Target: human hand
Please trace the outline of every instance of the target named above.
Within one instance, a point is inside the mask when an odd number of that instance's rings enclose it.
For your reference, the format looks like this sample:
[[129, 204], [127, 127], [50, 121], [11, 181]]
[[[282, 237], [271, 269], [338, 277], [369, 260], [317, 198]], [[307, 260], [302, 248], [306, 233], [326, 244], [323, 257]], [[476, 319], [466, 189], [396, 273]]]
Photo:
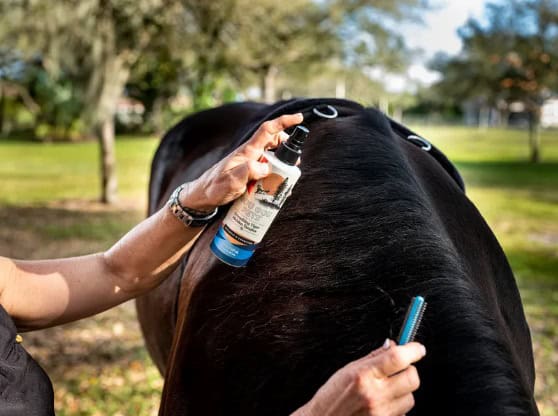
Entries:
[[293, 416], [398, 416], [403, 415], [414, 406], [414, 398], [412, 392], [418, 389], [420, 382], [416, 368], [411, 364], [421, 359], [426, 354], [425, 347], [415, 341], [399, 347], [392, 341], [387, 340], [383, 346], [360, 359], [350, 363], [338, 371], [320, 388], [311, 401], [293, 414]]
[[248, 141], [203, 174], [196, 180], [187, 184], [180, 196], [181, 204], [186, 207], [201, 211], [211, 212], [218, 206], [226, 204], [242, 195], [246, 190], [249, 181], [263, 178], [270, 173], [269, 164], [258, 162], [265, 150], [276, 148], [280, 142], [288, 137], [282, 130], [304, 121], [301, 113], [289, 115], [284, 115], [275, 119], [264, 122]]

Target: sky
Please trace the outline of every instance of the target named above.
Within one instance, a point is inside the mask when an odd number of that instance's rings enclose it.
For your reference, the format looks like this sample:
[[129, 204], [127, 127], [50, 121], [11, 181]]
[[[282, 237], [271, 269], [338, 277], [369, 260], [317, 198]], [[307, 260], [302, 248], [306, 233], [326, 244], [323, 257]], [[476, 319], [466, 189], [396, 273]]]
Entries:
[[484, 7], [488, 0], [436, 0], [433, 10], [423, 13], [423, 23], [406, 23], [401, 26], [401, 31], [408, 45], [413, 48], [421, 49], [424, 53], [415, 58], [405, 77], [385, 74], [380, 71], [372, 71], [371, 75], [375, 78], [381, 78], [389, 92], [402, 92], [409, 89], [417, 82], [428, 85], [438, 79], [439, 74], [428, 70], [425, 65], [436, 52], [441, 51], [451, 54], [457, 54], [461, 49], [461, 41], [457, 34], [457, 29], [465, 23], [469, 17], [481, 18], [483, 14]]

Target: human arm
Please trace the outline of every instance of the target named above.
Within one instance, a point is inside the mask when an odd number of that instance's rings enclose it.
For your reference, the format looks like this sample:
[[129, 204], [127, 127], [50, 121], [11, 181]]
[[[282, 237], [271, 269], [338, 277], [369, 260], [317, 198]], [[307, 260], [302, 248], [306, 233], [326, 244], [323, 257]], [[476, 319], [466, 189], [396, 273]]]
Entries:
[[296, 411], [290, 416], [400, 416], [406, 414], [414, 405], [414, 398], [412, 392], [418, 389], [420, 382], [416, 368], [410, 364], [419, 360], [425, 355], [426, 351], [422, 345], [414, 342], [399, 347], [392, 341], [386, 341], [385, 345], [362, 358], [350, 363], [338, 371], [322, 386], [308, 403]]
[[[95, 314], [146, 292], [156, 286], [173, 271], [181, 257], [193, 244], [204, 228], [185, 227], [166, 206], [136, 226], [105, 252], [64, 259], [25, 261], [0, 257], [0, 302], [12, 317], [20, 330], [38, 329], [64, 323]], [[284, 136], [283, 129], [302, 122], [302, 114], [283, 116], [262, 124], [250, 140], [184, 188], [180, 195], [180, 204], [196, 210], [209, 212], [219, 205], [226, 204], [244, 193], [248, 181], [266, 176], [269, 172], [268, 164], [257, 162], [265, 149], [276, 147]]]

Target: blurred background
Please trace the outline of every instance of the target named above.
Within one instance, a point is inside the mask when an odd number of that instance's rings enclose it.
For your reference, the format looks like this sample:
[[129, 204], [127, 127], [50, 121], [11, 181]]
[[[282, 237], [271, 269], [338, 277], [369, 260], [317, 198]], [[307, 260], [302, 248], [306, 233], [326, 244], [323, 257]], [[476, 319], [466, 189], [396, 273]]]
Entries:
[[[542, 416], [558, 415], [558, 0], [293, 0], [286, 2], [271, 0], [0, 0], [0, 255], [28, 259], [78, 255], [103, 250], [145, 216], [150, 162], [162, 133], [187, 114], [230, 101], [256, 100], [268, 102], [300, 96], [346, 97], [381, 109], [439, 146], [464, 174], [470, 197], [488, 221], [507, 254], [519, 284], [534, 342], [537, 371], [536, 394]], [[163, 381], [145, 351], [132, 304], [128, 303], [94, 318], [66, 326], [24, 335], [24, 343], [54, 380], [57, 415], [156, 415]]]

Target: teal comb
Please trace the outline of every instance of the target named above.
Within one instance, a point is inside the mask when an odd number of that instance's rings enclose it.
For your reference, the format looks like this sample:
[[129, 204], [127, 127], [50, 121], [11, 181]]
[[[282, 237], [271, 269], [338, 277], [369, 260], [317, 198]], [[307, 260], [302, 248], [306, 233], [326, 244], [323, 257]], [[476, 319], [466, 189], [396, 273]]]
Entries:
[[405, 317], [404, 322], [398, 337], [398, 345], [403, 345], [409, 342], [413, 341], [423, 316], [427, 304], [422, 296], [413, 297], [410, 304]]

